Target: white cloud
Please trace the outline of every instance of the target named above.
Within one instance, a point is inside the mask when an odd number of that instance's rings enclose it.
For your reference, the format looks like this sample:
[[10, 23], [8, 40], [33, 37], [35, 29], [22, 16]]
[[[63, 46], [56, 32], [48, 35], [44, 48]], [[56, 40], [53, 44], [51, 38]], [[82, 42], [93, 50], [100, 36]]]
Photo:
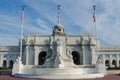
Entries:
[[[96, 4], [97, 24], [97, 30], [99, 34], [98, 37], [100, 37], [101, 41], [102, 41], [106, 44], [111, 45], [120, 45], [120, 41], [119, 43], [120, 37], [119, 38], [120, 30], [119, 32], [120, 24], [120, 18], [119, 13], [120, 15], [120, 10], [119, 6], [120, 2], [119, 0], [86, 0], [88, 1], [82, 0], [43, 0], [35, 0], [37, 1], [31, 0], [25, 0], [25, 3], [31, 7], [32, 8], [31, 11], [36, 11], [36, 14], [34, 14], [39, 16], [33, 19], [32, 14], [28, 14], [32, 17], [27, 18], [29, 17], [27, 16], [25, 19], [24, 30], [25, 34], [28, 33], [48, 34], [50, 34], [52, 31], [51, 27], [55, 27], [54, 26], [57, 22], [57, 5], [59, 2], [62, 6], [61, 7], [61, 21], [67, 32], [71, 34], [80, 33], [80, 31], [83, 32], [89, 32], [95, 35], [94, 26], [92, 18], [93, 12], [93, 7], [92, 9], [93, 4]], [[19, 35], [18, 32], [20, 32], [20, 24], [18, 18], [12, 16], [0, 15], [0, 26], [3, 26], [1, 27], [0, 28], [1, 30], [5, 30], [11, 33], [11, 36], [13, 33], [17, 33], [16, 37], [17, 36]], [[3, 35], [8, 33], [2, 33]]]
[[[25, 3], [32, 7], [36, 11], [39, 13], [39, 15], [42, 15], [44, 18], [47, 19], [48, 21], [51, 21], [52, 23], [56, 23], [56, 17], [55, 16], [56, 16], [56, 13], [55, 10], [57, 10], [57, 8], [55, 8], [56, 6], [54, 6], [55, 4], [51, 1], [50, 0], [45, 0], [45, 1], [44, 0], [41, 0], [41, 1], [34, 1], [34, 0], [32, 0], [30, 1], [30, 0], [26, 0]], [[54, 5], [53, 4], [54, 4]], [[54, 16], [54, 17], [53, 16]]]
[[1, 25], [0, 29], [7, 30], [8, 31], [12, 31], [10, 32], [14, 31], [12, 32], [16, 31], [13, 29], [16, 29], [20, 26], [19, 21], [17, 17], [4, 15], [2, 15], [4, 14], [0, 15], [0, 27]]
[[[62, 6], [61, 13], [64, 12], [64, 14], [61, 14], [63, 18], [61, 19], [65, 22], [63, 22], [65, 25], [72, 24], [73, 26], [68, 26], [70, 30], [70, 27], [72, 31], [73, 27], [75, 25], [79, 26], [81, 30], [77, 30], [83, 32], [89, 32], [95, 35], [94, 26], [92, 18], [93, 12], [93, 7], [92, 9], [93, 4], [96, 4], [97, 22], [97, 30], [99, 34], [98, 37], [100, 37], [101, 41], [105, 41], [103, 42], [109, 45], [116, 45], [120, 44], [119, 41], [120, 39], [118, 34], [120, 34], [119, 28], [120, 24], [119, 22], [120, 20], [120, 15], [119, 17], [120, 11], [119, 7], [120, 1], [118, 0], [97, 0], [89, 1], [91, 0], [86, 1], [82, 0], [62, 0], [58, 1], [54, 0], [53, 4], [54, 2], [55, 4], [51, 6], [54, 6], [54, 8], [56, 4], [60, 3]], [[27, 3], [36, 10], [40, 13], [44, 14], [44, 17], [51, 21], [51, 22], [55, 23], [56, 21], [55, 13], [53, 13], [53, 11], [55, 12], [56, 10], [57, 9], [52, 10], [50, 5], [44, 4], [46, 5], [39, 5], [39, 1], [35, 2], [32, 2], [27, 0], [26, 3]], [[47, 12], [50, 11], [51, 8], [51, 12]], [[49, 9], [48, 8], [49, 5]]]
[[[103, 11], [101, 15], [101, 12], [100, 14], [98, 10], [97, 14], [98, 12], [97, 17], [97, 25], [99, 33], [100, 38], [106, 43], [110, 45], [120, 45], [119, 39], [120, 40], [119, 36], [120, 32], [119, 30], [120, 26], [120, 22], [119, 24], [120, 20], [120, 15], [119, 17], [120, 11], [119, 7], [120, 1], [118, 0], [113, 0], [115, 1], [111, 0], [107, 1], [109, 0], [102, 0], [98, 2], [103, 5], [98, 7], [102, 7], [104, 12]], [[98, 3], [97, 5], [99, 5]]]
[[37, 23], [41, 28], [41, 29], [49, 31], [53, 31], [52, 30], [49, 26], [50, 25], [43, 20], [39, 19], [37, 19]]
[[1, 41], [0, 46], [17, 46], [18, 44], [18, 39], [16, 38], [8, 37], [4, 37], [0, 39], [0, 43]]
[[14, 46], [18, 45], [18, 36], [17, 38], [15, 34], [14, 36], [10, 34], [0, 34], [0, 38], [1, 36], [0, 41], [0, 46]]
[[[20, 18], [16, 16], [9, 16], [6, 14], [0, 14], [0, 31], [1, 29], [0, 34], [0, 38], [1, 36], [0, 41], [0, 46], [1, 46], [12, 45], [10, 46], [14, 45], [17, 45], [18, 41], [18, 38], [20, 38], [21, 25]], [[34, 24], [31, 24], [31, 21], [35, 21], [31, 18], [26, 17], [25, 19], [24, 28], [24, 35], [28, 34], [29, 33], [47, 34], [50, 34], [50, 30], [51, 30], [48, 26], [48, 29], [46, 25], [48, 24], [44, 24], [46, 23], [41, 20], [39, 18], [38, 21], [36, 19], [36, 24], [40, 24], [38, 25], [40, 26], [41, 23], [41, 27], [36, 27]], [[42, 27], [45, 29], [40, 28]]]

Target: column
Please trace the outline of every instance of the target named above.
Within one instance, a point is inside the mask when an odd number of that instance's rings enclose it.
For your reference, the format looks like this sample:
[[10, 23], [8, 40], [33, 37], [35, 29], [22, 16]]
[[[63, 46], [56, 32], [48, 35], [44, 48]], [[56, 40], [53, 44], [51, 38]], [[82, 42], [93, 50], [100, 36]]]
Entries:
[[83, 65], [85, 65], [85, 57], [84, 46], [82, 46], [82, 50], [83, 56]]
[[94, 55], [95, 57], [94, 48], [93, 46], [90, 46], [91, 54], [91, 64], [95, 64], [95, 58]]
[[110, 60], [110, 64], [109, 62], [110, 67], [112, 67], [112, 55], [109, 56]]
[[103, 58], [103, 62], [105, 66], [105, 55], [102, 54]]
[[7, 58], [6, 62], [6, 66], [8, 69], [9, 65], [9, 60]]
[[2, 67], [2, 54], [0, 54], [0, 67]]
[[37, 50], [37, 46], [34, 47], [35, 52], [34, 57], [34, 65], [38, 65], [38, 55]]
[[117, 67], [119, 67], [119, 57], [117, 53], [116, 57], [117, 61]]
[[29, 46], [27, 44], [26, 49], [26, 65], [28, 65], [28, 54]]

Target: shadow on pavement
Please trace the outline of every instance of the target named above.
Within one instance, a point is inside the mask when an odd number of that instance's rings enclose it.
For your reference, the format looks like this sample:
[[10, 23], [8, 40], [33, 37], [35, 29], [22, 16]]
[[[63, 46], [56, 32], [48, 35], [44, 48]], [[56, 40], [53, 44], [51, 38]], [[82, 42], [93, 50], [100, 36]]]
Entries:
[[10, 75], [11, 77], [12, 73], [12, 70], [11, 69], [9, 70], [0, 70], [0, 75]]

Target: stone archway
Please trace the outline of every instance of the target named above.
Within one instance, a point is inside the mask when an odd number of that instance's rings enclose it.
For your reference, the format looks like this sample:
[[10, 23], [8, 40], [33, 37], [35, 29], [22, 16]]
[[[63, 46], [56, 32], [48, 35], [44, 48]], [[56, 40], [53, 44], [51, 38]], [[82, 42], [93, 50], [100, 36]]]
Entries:
[[43, 51], [39, 53], [38, 60], [38, 65], [43, 65], [44, 64], [47, 53], [46, 51]]
[[76, 51], [72, 51], [73, 60], [74, 64], [79, 65], [80, 65], [80, 54]]
[[9, 63], [9, 68], [13, 68], [13, 60], [10, 60]]
[[109, 66], [109, 60], [106, 60], [105, 62], [105, 66]]
[[7, 61], [5, 60], [3, 60], [3, 67], [7, 67]]
[[113, 60], [112, 63], [112, 65], [117, 66], [116, 61], [117, 60]]
[[120, 66], [120, 59], [119, 61], [119, 68]]

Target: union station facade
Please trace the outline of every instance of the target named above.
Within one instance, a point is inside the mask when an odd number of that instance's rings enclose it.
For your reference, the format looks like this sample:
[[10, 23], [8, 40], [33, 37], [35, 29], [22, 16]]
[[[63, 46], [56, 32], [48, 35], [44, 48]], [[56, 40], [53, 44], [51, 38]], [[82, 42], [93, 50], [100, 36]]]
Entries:
[[[73, 63], [76, 65], [84, 65], [95, 64], [98, 58], [100, 57], [102, 61], [106, 67], [110, 66], [111, 67], [120, 67], [120, 46], [103, 46], [99, 43], [99, 39], [92, 35], [88, 33], [84, 33], [79, 35], [67, 35], [64, 30], [64, 27], [60, 24], [57, 25], [56, 24], [51, 35], [41, 36], [43, 35], [33, 34], [29, 34], [23, 37], [22, 42], [23, 47], [22, 58], [22, 63], [25, 65], [44, 65], [44, 64], [47, 59], [48, 58], [52, 56], [50, 53], [55, 53], [56, 47], [54, 46], [58, 45], [61, 47], [60, 50], [63, 54], [59, 55], [60, 57], [60, 63], [62, 63], [62, 59], [65, 58], [67, 61], [67, 58], [69, 58], [68, 60], [73, 60]], [[15, 63], [16, 59], [20, 56], [20, 45], [16, 46], [0, 46], [0, 67], [7, 67], [12, 68], [14, 63]], [[96, 41], [98, 42], [98, 46], [96, 50], [96, 47], [95, 49]], [[58, 42], [53, 42], [56, 41]], [[49, 56], [48, 54], [49, 53]]]

